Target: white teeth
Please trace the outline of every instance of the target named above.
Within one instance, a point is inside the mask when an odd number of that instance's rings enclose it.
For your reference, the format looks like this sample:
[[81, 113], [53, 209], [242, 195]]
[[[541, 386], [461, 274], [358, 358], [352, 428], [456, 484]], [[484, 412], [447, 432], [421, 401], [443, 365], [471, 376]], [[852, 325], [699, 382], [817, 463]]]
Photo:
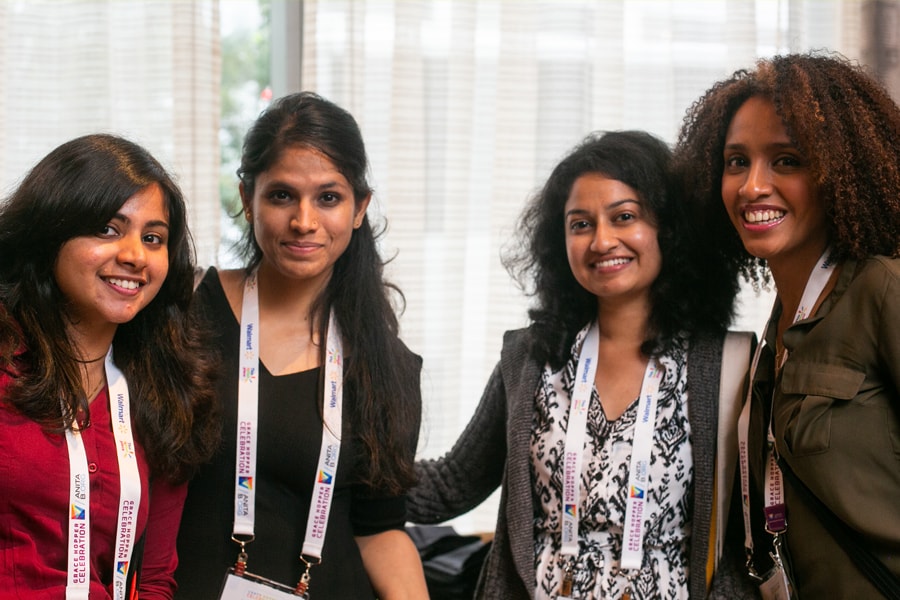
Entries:
[[628, 263], [631, 259], [623, 258], [618, 258], [602, 261], [597, 263], [597, 268], [604, 268], [624, 264]]
[[136, 289], [141, 286], [138, 282], [134, 281], [113, 278], [109, 278], [108, 281], [112, 284], [130, 290]]
[[771, 221], [776, 221], [784, 217], [786, 213], [785, 211], [775, 210], [763, 210], [759, 211], [748, 211], [744, 213], [744, 219], [750, 223], [763, 223]]

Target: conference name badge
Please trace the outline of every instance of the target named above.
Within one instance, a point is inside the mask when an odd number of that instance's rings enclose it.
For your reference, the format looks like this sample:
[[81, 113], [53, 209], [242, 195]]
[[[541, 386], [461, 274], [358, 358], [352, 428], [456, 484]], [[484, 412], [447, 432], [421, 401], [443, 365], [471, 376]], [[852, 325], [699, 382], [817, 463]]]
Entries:
[[296, 600], [300, 598], [308, 598], [308, 596], [295, 593], [295, 589], [264, 577], [245, 572], [239, 576], [232, 567], [227, 573], [218, 600]]

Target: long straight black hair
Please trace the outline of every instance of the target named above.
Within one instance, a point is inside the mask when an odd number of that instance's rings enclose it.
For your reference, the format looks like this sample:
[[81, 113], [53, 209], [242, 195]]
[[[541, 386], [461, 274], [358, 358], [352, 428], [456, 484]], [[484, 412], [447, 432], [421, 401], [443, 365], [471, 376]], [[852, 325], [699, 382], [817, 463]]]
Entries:
[[[325, 340], [328, 317], [332, 310], [342, 332], [346, 355], [345, 380], [349, 397], [355, 399], [351, 426], [362, 444], [369, 461], [365, 483], [389, 493], [401, 492], [413, 483], [413, 460], [421, 413], [419, 378], [420, 361], [398, 340], [399, 325], [392, 299], [394, 294], [402, 304], [403, 296], [397, 287], [385, 281], [383, 274], [384, 263], [377, 250], [375, 233], [366, 215], [360, 227], [354, 230], [348, 247], [337, 261], [327, 286], [313, 305], [310, 322], [318, 324], [319, 339]], [[372, 192], [366, 178], [368, 162], [361, 133], [355, 119], [344, 109], [313, 93], [302, 92], [278, 99], [258, 118], [245, 137], [241, 164], [237, 172], [247, 197], [252, 197], [257, 177], [271, 167], [286, 149], [300, 147], [312, 149], [326, 156], [351, 185], [356, 203], [364, 201]], [[258, 266], [263, 257], [252, 222], [240, 244], [248, 273]]]

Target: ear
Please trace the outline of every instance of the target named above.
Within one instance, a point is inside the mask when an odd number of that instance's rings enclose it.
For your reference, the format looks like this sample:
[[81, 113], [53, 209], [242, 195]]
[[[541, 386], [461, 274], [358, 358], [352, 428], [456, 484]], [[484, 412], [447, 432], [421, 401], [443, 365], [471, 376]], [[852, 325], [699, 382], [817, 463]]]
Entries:
[[366, 195], [366, 197], [360, 201], [356, 203], [355, 207], [353, 228], [358, 229], [362, 224], [366, 211], [371, 199], [371, 193]]
[[248, 197], [245, 190], [244, 183], [240, 181], [239, 188], [239, 192], [241, 199], [242, 204], [244, 216], [248, 223], [252, 223], [252, 197]]

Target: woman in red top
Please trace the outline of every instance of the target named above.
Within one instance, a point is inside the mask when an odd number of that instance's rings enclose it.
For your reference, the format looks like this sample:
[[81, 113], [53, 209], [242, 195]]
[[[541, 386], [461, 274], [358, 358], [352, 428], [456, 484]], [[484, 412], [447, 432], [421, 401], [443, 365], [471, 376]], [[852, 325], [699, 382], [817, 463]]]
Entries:
[[64, 143], [39, 162], [0, 208], [0, 418], [0, 598], [80, 598], [125, 600], [135, 592], [134, 573], [140, 572], [140, 599], [171, 598], [174, 593], [175, 540], [189, 474], [210, 452], [216, 438], [208, 376], [211, 364], [186, 313], [192, 289], [193, 257], [183, 195], [164, 169], [144, 148], [111, 135], [89, 135]]

